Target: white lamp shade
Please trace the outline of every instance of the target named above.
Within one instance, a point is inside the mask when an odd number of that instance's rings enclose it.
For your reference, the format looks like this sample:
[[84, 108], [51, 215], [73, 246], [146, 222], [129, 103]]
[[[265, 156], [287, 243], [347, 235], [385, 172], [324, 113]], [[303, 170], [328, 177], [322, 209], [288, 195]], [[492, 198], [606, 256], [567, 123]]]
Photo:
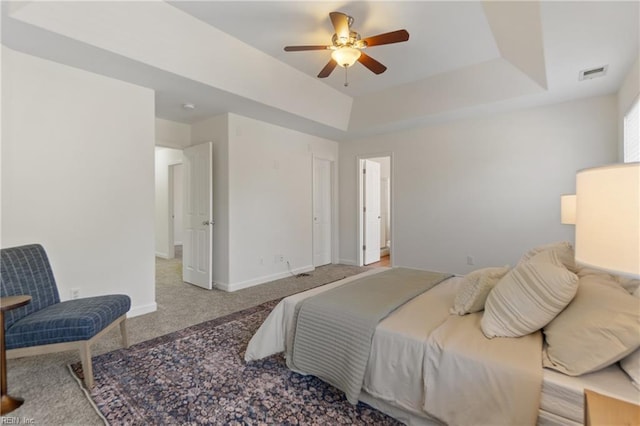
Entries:
[[360, 50], [352, 47], [345, 46], [333, 51], [331, 55], [332, 57], [337, 63], [339, 65], [346, 68], [351, 66], [358, 60], [361, 55]]
[[570, 224], [575, 225], [576, 221], [576, 197], [575, 193], [570, 195], [561, 195], [561, 224]]
[[578, 172], [576, 183], [576, 261], [581, 264], [627, 276], [640, 277], [640, 163], [627, 163], [589, 169]]

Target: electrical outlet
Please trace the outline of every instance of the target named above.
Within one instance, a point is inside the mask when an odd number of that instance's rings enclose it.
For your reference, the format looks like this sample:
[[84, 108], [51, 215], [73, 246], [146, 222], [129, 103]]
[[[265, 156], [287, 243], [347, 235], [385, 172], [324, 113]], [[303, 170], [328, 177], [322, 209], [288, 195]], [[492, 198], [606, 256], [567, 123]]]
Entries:
[[474, 257], [469, 255], [467, 257], [467, 265], [474, 265], [475, 263]]
[[284, 257], [283, 255], [279, 255], [279, 262], [282, 263], [284, 262]]
[[74, 288], [70, 289], [70, 295], [71, 299], [78, 299], [80, 296], [80, 289], [78, 288]]

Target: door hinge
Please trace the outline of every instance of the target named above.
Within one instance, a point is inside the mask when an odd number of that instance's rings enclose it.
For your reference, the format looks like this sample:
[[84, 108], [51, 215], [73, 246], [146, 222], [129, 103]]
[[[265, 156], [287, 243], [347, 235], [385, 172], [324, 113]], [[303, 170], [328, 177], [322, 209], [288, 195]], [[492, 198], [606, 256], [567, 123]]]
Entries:
[[363, 169], [363, 174], [366, 174], [366, 169]]
[[367, 206], [363, 207], [363, 212], [367, 213], [366, 212], [366, 207]]
[[364, 250], [366, 250], [366, 245], [363, 245], [362, 248]]

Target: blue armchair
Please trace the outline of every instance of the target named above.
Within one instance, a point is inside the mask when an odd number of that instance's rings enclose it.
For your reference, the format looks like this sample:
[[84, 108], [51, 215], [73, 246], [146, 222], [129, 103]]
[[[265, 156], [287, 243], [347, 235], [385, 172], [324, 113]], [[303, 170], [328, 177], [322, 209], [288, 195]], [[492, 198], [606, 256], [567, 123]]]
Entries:
[[60, 302], [59, 292], [44, 248], [40, 245], [34, 244], [0, 250], [0, 297], [23, 295], [29, 295], [33, 298], [30, 303], [17, 309], [5, 312], [4, 333], [7, 359], [75, 349], [79, 350], [82, 364], [85, 384], [87, 388], [93, 387], [93, 372], [90, 346], [94, 341], [119, 324], [124, 346], [128, 347], [126, 328], [126, 314], [130, 308], [131, 302], [127, 295], [111, 295], [83, 298]]

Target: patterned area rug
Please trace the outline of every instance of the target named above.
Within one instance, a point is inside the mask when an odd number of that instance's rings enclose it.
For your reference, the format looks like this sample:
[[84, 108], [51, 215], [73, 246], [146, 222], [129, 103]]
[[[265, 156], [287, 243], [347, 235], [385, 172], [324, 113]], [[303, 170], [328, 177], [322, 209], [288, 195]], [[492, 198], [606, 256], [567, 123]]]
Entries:
[[[347, 402], [342, 392], [311, 376], [304, 376], [288, 371], [283, 356], [276, 355], [257, 362], [245, 363], [243, 357], [248, 341], [278, 301], [276, 300], [239, 312], [194, 326], [123, 349], [94, 357], [93, 362], [95, 385], [90, 394], [95, 404], [110, 424], [358, 424], [397, 425], [397, 421], [363, 403], [353, 406]], [[79, 379], [83, 379], [81, 363], [71, 364], [71, 370]]]

